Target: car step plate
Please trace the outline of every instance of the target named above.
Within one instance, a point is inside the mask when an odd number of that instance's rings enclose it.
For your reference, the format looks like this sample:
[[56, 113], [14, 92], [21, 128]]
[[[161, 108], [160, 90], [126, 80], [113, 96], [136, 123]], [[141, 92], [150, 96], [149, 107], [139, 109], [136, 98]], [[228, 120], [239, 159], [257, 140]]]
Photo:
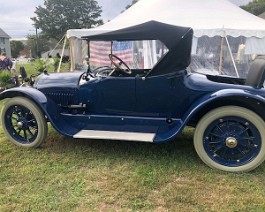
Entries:
[[145, 133], [131, 132], [127, 132], [109, 131], [105, 131], [87, 130], [83, 130], [72, 136], [75, 138], [97, 139], [119, 140], [132, 141], [151, 142], [153, 142], [155, 135], [155, 133]]

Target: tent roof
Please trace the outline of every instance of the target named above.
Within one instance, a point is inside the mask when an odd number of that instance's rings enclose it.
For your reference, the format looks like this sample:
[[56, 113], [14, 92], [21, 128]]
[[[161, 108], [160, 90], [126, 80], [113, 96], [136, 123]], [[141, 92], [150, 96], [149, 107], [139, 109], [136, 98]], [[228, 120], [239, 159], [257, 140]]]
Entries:
[[116, 30], [140, 24], [153, 20], [173, 25], [188, 27], [193, 27], [195, 37], [200, 37], [204, 35], [211, 37], [218, 35], [223, 36], [225, 31], [226, 34], [234, 37], [242, 36], [249, 37], [256, 37], [260, 38], [265, 37], [265, 20], [251, 14], [243, 10], [227, 0], [151, 0], [140, 0], [127, 10], [109, 22], [97, 28], [91, 29], [68, 30], [67, 35], [69, 37], [77, 37], [79, 38], [83, 36]]

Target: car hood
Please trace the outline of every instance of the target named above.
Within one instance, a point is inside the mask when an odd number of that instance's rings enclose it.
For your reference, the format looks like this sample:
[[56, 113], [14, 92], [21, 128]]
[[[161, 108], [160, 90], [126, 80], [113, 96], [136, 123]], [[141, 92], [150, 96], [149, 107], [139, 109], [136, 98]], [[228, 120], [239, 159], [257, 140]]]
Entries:
[[77, 88], [79, 84], [79, 82], [83, 74], [83, 72], [62, 72], [60, 73], [49, 73], [41, 74], [36, 80], [34, 84], [34, 87], [38, 89], [53, 88]]

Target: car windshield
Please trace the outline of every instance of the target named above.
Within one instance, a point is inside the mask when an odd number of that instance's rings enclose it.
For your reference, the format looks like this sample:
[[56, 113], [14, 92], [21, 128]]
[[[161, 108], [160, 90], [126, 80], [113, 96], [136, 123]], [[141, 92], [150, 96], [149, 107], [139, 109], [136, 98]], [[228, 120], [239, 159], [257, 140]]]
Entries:
[[[143, 41], [90, 41], [89, 45], [89, 49], [87, 57], [89, 60], [91, 70], [97, 69], [98, 67], [107, 66], [111, 67], [112, 64], [109, 58], [109, 54], [112, 54], [116, 56], [126, 63], [130, 69], [150, 69], [158, 62], [161, 57], [168, 52], [168, 48], [164, 44], [158, 40], [145, 40]], [[88, 62], [87, 60], [83, 63]], [[117, 60], [113, 62], [118, 62]]]

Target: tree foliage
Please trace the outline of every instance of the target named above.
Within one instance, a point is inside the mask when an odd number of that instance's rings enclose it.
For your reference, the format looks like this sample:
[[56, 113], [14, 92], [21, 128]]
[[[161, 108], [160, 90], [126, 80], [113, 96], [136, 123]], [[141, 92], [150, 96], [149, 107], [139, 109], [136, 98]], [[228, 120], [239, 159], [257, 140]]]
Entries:
[[20, 50], [21, 52], [24, 48], [24, 44], [20, 41], [16, 41], [14, 40], [10, 42], [12, 56], [13, 58], [17, 58], [20, 54]]
[[132, 3], [126, 6], [125, 9], [127, 10], [128, 9], [134, 4], [138, 2], [138, 0], [132, 0]]
[[[41, 52], [44, 52], [49, 50], [49, 40], [46, 39], [44, 35], [40, 34], [38, 34], [38, 38], [37, 39], [36, 35], [28, 35], [27, 38], [27, 43], [25, 48], [31, 53], [31, 57], [32, 57], [36, 58], [40, 56]], [[37, 45], [38, 43], [38, 47]]]
[[57, 39], [61, 39], [68, 29], [73, 29], [90, 28], [101, 24], [104, 22], [100, 18], [102, 10], [101, 8], [95, 0], [44, 0], [44, 7], [40, 6], [36, 7], [35, 11], [36, 17], [30, 18], [34, 21], [34, 26], [42, 30], [42, 33], [48, 38], [53, 38]]
[[244, 6], [241, 6], [241, 8], [255, 15], [259, 15], [265, 12], [265, 0], [254, 0], [248, 4]]
[[6, 70], [2, 70], [0, 73], [0, 90], [10, 88], [14, 86], [13, 82], [12, 81], [12, 76], [10, 72], [11, 71]]

